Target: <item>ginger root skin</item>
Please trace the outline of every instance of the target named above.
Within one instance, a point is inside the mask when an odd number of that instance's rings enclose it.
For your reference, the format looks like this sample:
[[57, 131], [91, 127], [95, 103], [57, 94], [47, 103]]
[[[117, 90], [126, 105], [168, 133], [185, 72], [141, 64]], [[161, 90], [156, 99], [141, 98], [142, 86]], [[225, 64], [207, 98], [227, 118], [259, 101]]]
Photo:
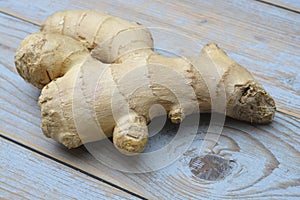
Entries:
[[[225, 110], [227, 116], [252, 123], [265, 124], [273, 120], [275, 112], [275, 104], [272, 98], [254, 78], [248, 70], [237, 63], [215, 44], [209, 43], [202, 50], [199, 56], [185, 59], [165, 57], [154, 52], [152, 36], [148, 29], [137, 23], [131, 23], [98, 11], [88, 11], [77, 10], [58, 12], [49, 17], [42, 26], [40, 32], [28, 36], [22, 43], [15, 56], [15, 64], [19, 73], [24, 79], [42, 90], [39, 102], [42, 112], [42, 129], [44, 134], [70, 148], [75, 148], [85, 143], [100, 140], [106, 137], [113, 137], [114, 144], [118, 150], [127, 155], [134, 155], [143, 151], [147, 143], [148, 137], [147, 125], [150, 121], [149, 110], [154, 104], [160, 104], [164, 107], [173, 123], [180, 123], [187, 115], [197, 112], [205, 113], [212, 112], [219, 112], [219, 110], [212, 110], [211, 99], [220, 97], [220, 84], [224, 86], [226, 106]], [[104, 134], [95, 135], [89, 124], [91, 114], [101, 128]], [[86, 108], [74, 108], [74, 101], [84, 101]], [[78, 134], [78, 123], [83, 127], [84, 133]], [[215, 77], [211, 71], [213, 67], [221, 77]]]

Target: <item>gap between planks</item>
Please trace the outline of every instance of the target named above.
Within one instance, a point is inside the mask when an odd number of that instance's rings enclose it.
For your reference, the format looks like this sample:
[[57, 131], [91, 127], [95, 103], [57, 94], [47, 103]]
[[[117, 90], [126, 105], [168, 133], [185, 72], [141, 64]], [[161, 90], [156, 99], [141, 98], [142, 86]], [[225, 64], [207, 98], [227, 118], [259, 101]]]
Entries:
[[[75, 171], [71, 168], [62, 164], [46, 158], [42, 155], [32, 151], [10, 140], [0, 137], [0, 144], [1, 148], [0, 155], [0, 166], [3, 167], [0, 171], [0, 199], [57, 199], [58, 197], [64, 199], [118, 199], [116, 200], [125, 199], [130, 200], [138, 198], [116, 188], [106, 184], [84, 174], [79, 171]], [[91, 190], [87, 193], [85, 190]]]
[[0, 8], [0, 13], [4, 14], [5, 15], [10, 16], [23, 21], [31, 24], [37, 26], [41, 26], [41, 23], [37, 21], [28, 19], [26, 17], [22, 17], [22, 16], [10, 11]]
[[255, 1], [266, 4], [272, 6], [283, 9], [288, 11], [293, 12], [297, 14], [300, 14], [300, 11], [299, 10], [295, 10], [298, 8], [291, 7], [287, 7], [287, 5], [282, 5], [278, 3], [268, 0], [253, 0]]
[[[0, 8], [0, 13], [1, 13], [5, 15], [10, 16], [14, 18], [18, 19], [36, 26], [40, 27], [42, 23], [34, 20], [29, 19], [25, 17], [19, 15], [13, 12], [5, 10], [5, 9]], [[277, 109], [277, 112], [283, 113], [290, 116], [295, 117], [300, 119], [300, 115], [296, 113], [283, 109], [277, 106], [276, 111]], [[256, 1], [267, 4], [273, 6], [283, 9], [293, 12], [297, 12], [295, 13], [300, 14], [300, 12], [293, 10], [290, 9], [282, 6], [278, 6], [272, 3], [267, 2], [259, 0], [253, 0]]]
[[[37, 26], [41, 26], [41, 22], [30, 19], [27, 18], [17, 14], [11, 11], [6, 10], [2, 8], [0, 8], [0, 13], [2, 13], [16, 18], [32, 24]], [[292, 12], [297, 13], [295, 14], [300, 14], [300, 11], [296, 10], [292, 8], [289, 8], [284, 5], [280, 5], [272, 2], [261, 0], [253, 0], [255, 1], [272, 6], [282, 9]]]
[[129, 194], [138, 198], [142, 199], [146, 199], [146, 198], [139, 195], [126, 189], [119, 186], [115, 184], [105, 180], [101, 178], [83, 170], [72, 165], [56, 158], [52, 157], [51, 156], [36, 149], [26, 145], [10, 137], [6, 137], [5, 134], [4, 135], [2, 131], [0, 131], [0, 138], [13, 143], [24, 148], [42, 156], [46, 158], [61, 164], [72, 169], [76, 171], [78, 171], [86, 175], [103, 183], [113, 187]]

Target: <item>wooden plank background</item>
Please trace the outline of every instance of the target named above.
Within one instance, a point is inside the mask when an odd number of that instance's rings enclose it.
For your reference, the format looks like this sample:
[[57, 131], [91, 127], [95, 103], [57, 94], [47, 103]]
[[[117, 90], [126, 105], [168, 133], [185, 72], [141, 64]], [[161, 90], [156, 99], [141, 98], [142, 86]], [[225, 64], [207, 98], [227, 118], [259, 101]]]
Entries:
[[[223, 1], [219, 0], [205, 1], [179, 1], [175, 3], [171, 1], [96, 1], [92, 0], [80, 1], [75, 0], [65, 1], [0, 1], [0, 43], [1, 47], [0, 62], [0, 97], [1, 137], [16, 143], [7, 145], [3, 151], [8, 151], [8, 147], [20, 152], [25, 150], [17, 148], [19, 144], [42, 155], [35, 159], [43, 159], [43, 155], [54, 161], [48, 161], [53, 169], [57, 165], [63, 165], [61, 175], [64, 182], [69, 180], [66, 174], [74, 173], [78, 180], [85, 179], [91, 190], [95, 187], [101, 187], [103, 191], [109, 191], [117, 197], [127, 193], [123, 196], [132, 194], [139, 198], [168, 199], [175, 195], [179, 198], [206, 198], [210, 197], [214, 199], [253, 198], [265, 199], [276, 198], [299, 198], [300, 182], [299, 167], [300, 119], [300, 57], [300, 15], [294, 12], [257, 1], [246, 0], [236, 1]], [[197, 55], [203, 45], [210, 41], [216, 42], [229, 53], [229, 55], [252, 71], [255, 77], [259, 80], [275, 99], [279, 110], [273, 123], [265, 126], [255, 126], [228, 119], [220, 139], [214, 149], [215, 154], [221, 157], [226, 157], [232, 161], [232, 170], [224, 179], [217, 181], [205, 181], [194, 175], [188, 162], [198, 156], [197, 151], [201, 144], [204, 133], [207, 128], [205, 119], [199, 129], [199, 134], [187, 153], [170, 166], [155, 172], [144, 174], [129, 174], [110, 169], [97, 161], [83, 148], [68, 150], [55, 142], [43, 136], [39, 127], [40, 121], [40, 109], [36, 102], [40, 91], [27, 84], [17, 75], [13, 62], [14, 53], [20, 43], [28, 34], [38, 31], [40, 23], [49, 15], [55, 11], [65, 9], [80, 9], [100, 9], [131, 21], [138, 21], [149, 27], [165, 27], [177, 33], [174, 37], [168, 35], [167, 40], [163, 33], [158, 33], [155, 41], [157, 48], [172, 49], [175, 53], [185, 55]], [[169, 125], [163, 130], [159, 141], [150, 139], [150, 145], [154, 146], [169, 140], [169, 135], [164, 133], [175, 129], [175, 125]], [[274, 4], [280, 2], [280, 6], [297, 11], [298, 4], [291, 1], [268, 1]], [[178, 34], [184, 34], [191, 36], [198, 43], [178, 39]], [[84, 177], [73, 169], [81, 170], [88, 178]], [[28, 162], [29, 167], [37, 163]], [[101, 180], [97, 184], [91, 179]], [[40, 176], [48, 177], [41, 172]], [[63, 189], [59, 193], [64, 194]]]
[[88, 176], [63, 165], [46, 158], [27, 149], [23, 148], [0, 137], [0, 158], [1, 156], [0, 165], [5, 169], [1, 169], [0, 174], [0, 182], [5, 184], [0, 184], [1, 197], [14, 200], [21, 199], [57, 199], [58, 197], [61, 199], [138, 199], [128, 194], [106, 184], [100, 182]]

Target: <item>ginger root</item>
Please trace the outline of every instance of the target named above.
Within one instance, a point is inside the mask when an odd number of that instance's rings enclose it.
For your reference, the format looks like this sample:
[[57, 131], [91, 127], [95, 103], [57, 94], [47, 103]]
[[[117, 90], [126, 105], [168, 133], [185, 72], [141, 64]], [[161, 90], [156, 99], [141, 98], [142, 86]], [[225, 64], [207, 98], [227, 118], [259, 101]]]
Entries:
[[[162, 104], [172, 122], [179, 123], [188, 115], [195, 112], [219, 112], [211, 107], [211, 99], [220, 96], [220, 84], [224, 84], [226, 111], [226, 115], [236, 119], [253, 123], [265, 124], [273, 121], [275, 110], [275, 103], [271, 97], [253, 77], [247, 69], [237, 63], [215, 44], [210, 43], [204, 47], [199, 56], [186, 59], [165, 57], [154, 52], [151, 34], [148, 29], [137, 23], [128, 22], [98, 11], [92, 11], [75, 10], [57, 12], [48, 18], [42, 26], [40, 32], [28, 36], [22, 43], [15, 56], [15, 64], [19, 74], [27, 81], [42, 90], [39, 100], [42, 113], [42, 129], [44, 134], [63, 144], [69, 148], [75, 148], [87, 142], [95, 141], [112, 136], [114, 144], [120, 151], [128, 155], [133, 155], [143, 151], [147, 143], [148, 135], [147, 125], [150, 121], [149, 110], [154, 104]], [[94, 134], [94, 130], [89, 125], [89, 120], [96, 120], [100, 126], [104, 134]], [[86, 107], [74, 108], [74, 102], [84, 101]], [[211, 69], [215, 69], [220, 78], [214, 76]], [[78, 124], [80, 124], [83, 133], [78, 134]]]

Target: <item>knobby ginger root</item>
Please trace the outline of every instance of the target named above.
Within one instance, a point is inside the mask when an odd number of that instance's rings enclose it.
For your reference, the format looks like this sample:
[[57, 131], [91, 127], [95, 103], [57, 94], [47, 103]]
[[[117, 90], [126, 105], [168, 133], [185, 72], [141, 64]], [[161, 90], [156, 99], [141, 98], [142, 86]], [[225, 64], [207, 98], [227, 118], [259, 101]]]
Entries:
[[[28, 36], [22, 43], [15, 56], [15, 64], [19, 73], [24, 79], [42, 90], [39, 102], [42, 112], [42, 129], [44, 134], [63, 144], [69, 148], [76, 148], [84, 143], [100, 140], [107, 136], [113, 138], [114, 145], [123, 153], [130, 155], [142, 152], [147, 143], [148, 135], [147, 125], [150, 121], [149, 110], [154, 104], [161, 104], [166, 110], [172, 122], [179, 123], [188, 115], [195, 112], [219, 112], [212, 108], [211, 98], [216, 98], [220, 97], [221, 84], [225, 87], [226, 115], [239, 120], [262, 124], [268, 123], [273, 120], [275, 111], [275, 103], [271, 97], [253, 77], [249, 71], [237, 63], [216, 45], [211, 43], [206, 45], [199, 56], [186, 59], [165, 57], [153, 52], [153, 42], [150, 31], [138, 23], [131, 23], [98, 11], [88, 11], [76, 10], [58, 12], [49, 17], [42, 26], [40, 32]], [[90, 120], [96, 120], [104, 134], [94, 134]], [[86, 107], [75, 107], [74, 102], [85, 102]], [[78, 134], [78, 124], [80, 124], [83, 133]], [[219, 78], [212, 73], [213, 69], [219, 74]]]

